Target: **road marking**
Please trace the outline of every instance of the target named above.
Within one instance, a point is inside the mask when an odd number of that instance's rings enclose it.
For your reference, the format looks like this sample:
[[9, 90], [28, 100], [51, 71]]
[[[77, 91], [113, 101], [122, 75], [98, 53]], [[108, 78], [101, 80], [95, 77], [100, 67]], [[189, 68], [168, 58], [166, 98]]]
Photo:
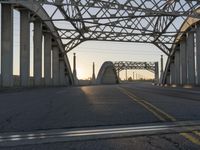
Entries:
[[[119, 88], [122, 93], [123, 93], [139, 104], [141, 105], [156, 116], [159, 120], [164, 121], [173, 121], [171, 122], [178, 121], [174, 117], [168, 114], [157, 107], [153, 105], [145, 100], [138, 97], [131, 92], [126, 88], [120, 86]], [[196, 138], [197, 137], [191, 135], [190, 133], [183, 133], [179, 134], [181, 135], [190, 141], [195, 144], [200, 145], [200, 140]], [[200, 132], [194, 131], [192, 132], [200, 137]]]
[[[123, 125], [119, 126], [110, 126], [106, 127], [90, 128], [69, 129], [47, 130], [44, 131], [26, 132], [6, 133], [0, 134], [0, 147], [18, 146], [23, 145], [43, 144], [45, 143], [66, 142], [78, 141], [93, 140], [103, 139], [114, 138], [135, 137], [140, 136], [154, 135], [167, 134], [171, 134], [185, 132], [191, 132], [194, 130], [200, 130], [200, 121], [182, 121], [182, 122], [160, 123], [150, 124], [146, 124], [142, 126], [133, 126], [129, 125], [127, 126]], [[191, 127], [193, 128], [188, 128]]]

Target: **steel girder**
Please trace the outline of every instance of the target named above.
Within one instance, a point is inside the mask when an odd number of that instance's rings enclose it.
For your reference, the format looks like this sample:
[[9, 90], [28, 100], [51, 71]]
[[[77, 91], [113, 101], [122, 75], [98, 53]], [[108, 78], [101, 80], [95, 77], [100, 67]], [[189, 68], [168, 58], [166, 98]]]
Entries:
[[[194, 11], [199, 7], [199, 1], [195, 0], [153, 0], [149, 1], [145, 0], [110, 0], [112, 1], [104, 0], [37, 0], [49, 14], [56, 27], [58, 32], [66, 47], [67, 52], [74, 48], [82, 42], [87, 40], [110, 41], [130, 42], [151, 43], [155, 44], [158, 47], [166, 54], [169, 55], [171, 51], [173, 43], [175, 45], [177, 35], [181, 34], [180, 27], [187, 17], [199, 18], [199, 14]], [[50, 5], [55, 8], [50, 13], [48, 10]], [[59, 25], [60, 22], [67, 24], [65, 25]]]
[[119, 72], [123, 70], [127, 70], [131, 69], [136, 70], [147, 70], [153, 73], [155, 73], [156, 66], [155, 65], [156, 62], [141, 62], [125, 61], [115, 61], [117, 62], [113, 62], [114, 66], [118, 73]]
[[[65, 47], [65, 51], [68, 52], [81, 43], [87, 40], [110, 41], [129, 42], [150, 43], [154, 44], [166, 54], [170, 55], [173, 45], [176, 44], [176, 38], [183, 33], [180, 28], [186, 18], [190, 17], [200, 19], [200, 14], [194, 10], [196, 10], [200, 4], [199, 0], [28, 0], [40, 5], [41, 9], [45, 9], [51, 19], [42, 20], [46, 22], [51, 21], [54, 25], [59, 36], [56, 38], [60, 38]], [[12, 0], [16, 2], [21, 0]]]

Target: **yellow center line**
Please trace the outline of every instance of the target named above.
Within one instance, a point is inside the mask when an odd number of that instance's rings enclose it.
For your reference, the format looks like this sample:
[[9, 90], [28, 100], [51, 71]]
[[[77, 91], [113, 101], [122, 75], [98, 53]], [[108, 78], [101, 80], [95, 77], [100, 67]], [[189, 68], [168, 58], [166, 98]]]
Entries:
[[[173, 121], [171, 122], [178, 121], [174, 117], [168, 114], [162, 110], [148, 102], [147, 101], [136, 96], [131, 92], [127, 89], [120, 87], [119, 86], [120, 91], [129, 97], [136, 102], [141, 105], [150, 112], [154, 114], [159, 120], [164, 121]], [[193, 136], [189, 133], [181, 133], [179, 134], [188, 140], [195, 144], [200, 145], [200, 140], [197, 138]], [[200, 132], [196, 131], [193, 131], [194, 134], [199, 136], [200, 138]]]

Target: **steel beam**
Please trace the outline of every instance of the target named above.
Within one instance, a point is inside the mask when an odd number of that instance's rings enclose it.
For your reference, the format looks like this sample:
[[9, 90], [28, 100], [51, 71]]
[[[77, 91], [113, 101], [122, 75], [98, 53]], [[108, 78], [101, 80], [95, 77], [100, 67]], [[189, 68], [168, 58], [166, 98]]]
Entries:
[[30, 14], [28, 10], [20, 10], [20, 80], [21, 86], [29, 86], [30, 66], [30, 23], [29, 25]]
[[12, 5], [8, 4], [2, 4], [1, 15], [1, 53], [1, 83], [3, 87], [12, 87], [13, 85], [13, 9]]

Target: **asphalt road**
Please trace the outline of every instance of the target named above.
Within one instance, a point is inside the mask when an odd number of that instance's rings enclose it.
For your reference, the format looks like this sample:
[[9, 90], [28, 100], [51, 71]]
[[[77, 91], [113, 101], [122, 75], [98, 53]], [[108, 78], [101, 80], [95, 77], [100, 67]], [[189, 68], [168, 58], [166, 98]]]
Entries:
[[[151, 124], [155, 126], [160, 123], [163, 125], [173, 122], [184, 121], [189, 121], [191, 122], [200, 120], [200, 89], [196, 88], [192, 89], [157, 87], [147, 83], [136, 83], [132, 84], [109, 85], [95, 86], [68, 87], [29, 89], [4, 90], [0, 92], [0, 144], [2, 135], [7, 134], [11, 135], [27, 133], [34, 134], [41, 131], [50, 132], [60, 130], [72, 130], [76, 132], [80, 129], [102, 129], [109, 128], [109, 130], [115, 127], [127, 127], [134, 126], [138, 127]], [[102, 138], [98, 135], [90, 139], [85, 139], [83, 135], [80, 140], [68, 141], [60, 141], [53, 137], [50, 143], [46, 142], [38, 144], [20, 144], [20, 139], [17, 146], [0, 146], [0, 150], [27, 150], [31, 149], [42, 150], [60, 150], [65, 149], [74, 150], [78, 149], [89, 150], [122, 150], [148, 150], [155, 150], [159, 149], [170, 150], [200, 150], [200, 132], [195, 131], [188, 133], [173, 133], [163, 134], [155, 132], [155, 134], [134, 136], [125, 136], [121, 136]], [[113, 133], [109, 133], [111, 136]]]

